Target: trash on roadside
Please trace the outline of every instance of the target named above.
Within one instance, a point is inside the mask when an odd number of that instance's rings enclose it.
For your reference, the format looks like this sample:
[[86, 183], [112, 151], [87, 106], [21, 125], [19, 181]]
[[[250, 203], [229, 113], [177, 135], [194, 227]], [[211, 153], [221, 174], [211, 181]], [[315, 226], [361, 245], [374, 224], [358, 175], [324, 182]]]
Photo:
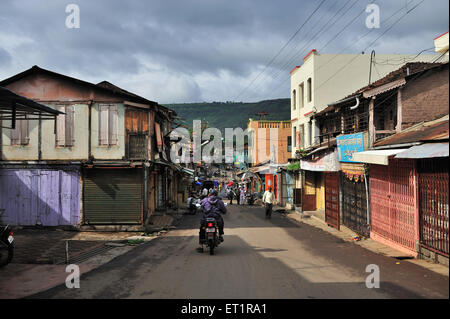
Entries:
[[144, 242], [144, 240], [142, 239], [132, 239], [128, 240], [127, 244], [130, 245], [138, 245]]
[[353, 236], [352, 235], [351, 240], [356, 241], [360, 241], [361, 239], [361, 237], [359, 236], [355, 236], [357, 235]]

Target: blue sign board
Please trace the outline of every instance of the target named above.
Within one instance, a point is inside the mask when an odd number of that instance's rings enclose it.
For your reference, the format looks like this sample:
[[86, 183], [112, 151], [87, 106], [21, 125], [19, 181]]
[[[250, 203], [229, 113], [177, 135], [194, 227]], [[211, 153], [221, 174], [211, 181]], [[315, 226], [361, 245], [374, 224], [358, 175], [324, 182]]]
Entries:
[[344, 162], [359, 163], [352, 160], [352, 154], [356, 152], [360, 152], [364, 151], [364, 133], [357, 133], [355, 134], [341, 135], [336, 138], [338, 155], [338, 159], [340, 162]]

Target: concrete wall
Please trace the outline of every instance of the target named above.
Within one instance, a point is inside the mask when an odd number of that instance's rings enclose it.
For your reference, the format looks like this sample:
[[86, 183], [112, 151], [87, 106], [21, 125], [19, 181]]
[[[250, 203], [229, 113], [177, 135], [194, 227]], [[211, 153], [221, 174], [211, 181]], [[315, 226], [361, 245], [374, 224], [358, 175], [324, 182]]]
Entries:
[[108, 145], [99, 145], [99, 104], [95, 103], [92, 108], [92, 114], [91, 121], [92, 129], [91, 140], [92, 150], [92, 154], [95, 159], [114, 159], [119, 160], [125, 157], [125, 109], [123, 103], [118, 103], [118, 145], [106, 146]]
[[70, 147], [56, 147], [56, 140], [54, 132], [54, 121], [42, 121], [42, 142], [41, 146], [42, 150], [42, 160], [88, 160], [88, 143], [89, 129], [88, 125], [89, 111], [87, 104], [74, 104], [74, 133], [75, 139], [74, 146]]
[[[92, 154], [95, 159], [122, 159], [125, 155], [125, 124], [123, 98], [118, 97], [102, 89], [68, 79], [49, 74], [39, 73], [30, 75], [8, 85], [6, 87], [17, 94], [24, 96], [46, 105], [53, 106], [59, 104], [74, 105], [75, 114], [74, 125], [75, 146], [71, 147], [56, 147], [56, 137], [54, 131], [54, 121], [48, 120], [42, 120], [42, 138], [41, 142], [42, 160], [77, 160], [88, 159], [89, 114], [88, 101], [95, 101], [92, 108], [92, 131], [91, 140]], [[10, 131], [3, 128], [2, 139], [2, 160], [38, 160], [38, 120], [30, 121], [30, 140], [29, 145], [21, 146], [10, 146]], [[110, 146], [99, 146], [98, 103], [118, 104], [118, 145]], [[10, 125], [5, 120], [5, 125]]]
[[[270, 136], [270, 131], [273, 129], [277, 130], [278, 137], [275, 144], [277, 148], [276, 159], [278, 163], [287, 163], [288, 159], [290, 156], [290, 152], [288, 152], [288, 136], [292, 136], [291, 129], [291, 123], [287, 121], [256, 121], [250, 119], [248, 125], [248, 129], [252, 132], [253, 144], [251, 148], [249, 148], [249, 154], [252, 154], [253, 158], [254, 164], [258, 164], [267, 160], [272, 160], [273, 156], [273, 149], [271, 149], [272, 141], [275, 137]], [[261, 150], [260, 145], [264, 145], [266, 150]], [[262, 134], [258, 134], [265, 130], [265, 136]]]
[[[309, 146], [309, 131], [308, 127], [311, 114], [305, 116], [305, 114], [315, 111], [319, 112], [328, 106], [328, 104], [344, 98], [361, 88], [367, 85], [369, 80], [370, 58], [370, 54], [320, 54], [313, 51], [299, 68], [293, 70], [291, 74], [291, 99], [294, 88], [298, 92], [298, 87], [301, 83], [305, 83], [305, 90], [308, 77], [312, 79], [312, 102], [306, 102], [307, 93], [304, 94], [304, 108], [299, 108], [299, 101], [294, 111], [291, 101], [291, 120], [294, 120], [292, 124], [297, 127], [297, 133], [301, 124], [305, 125], [305, 147]], [[383, 54], [377, 54], [375, 57], [376, 64], [372, 67], [371, 83], [385, 76], [389, 73], [399, 68], [407, 62], [415, 62], [419, 61], [430, 62], [437, 58], [439, 55], [421, 55], [415, 58], [415, 55]], [[297, 101], [301, 95], [296, 93]], [[293, 147], [292, 156], [296, 155]], [[310, 139], [314, 141], [314, 137]]]
[[[10, 135], [12, 130], [3, 128], [2, 130], [2, 156], [1, 160], [38, 160], [38, 128], [39, 120], [29, 121], [29, 145], [11, 145]], [[12, 121], [3, 121], [3, 125], [10, 127]]]

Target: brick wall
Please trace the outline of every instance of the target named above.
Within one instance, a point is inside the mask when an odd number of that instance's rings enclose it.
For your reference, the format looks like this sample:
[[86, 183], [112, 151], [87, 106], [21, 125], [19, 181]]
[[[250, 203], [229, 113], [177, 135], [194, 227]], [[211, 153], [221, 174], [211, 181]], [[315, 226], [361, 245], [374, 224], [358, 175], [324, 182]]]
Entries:
[[[247, 128], [254, 130], [254, 139], [252, 149], [248, 151], [253, 153], [255, 164], [258, 164], [267, 160], [271, 160], [273, 156], [271, 146], [270, 138], [275, 138], [270, 136], [270, 129], [277, 129], [278, 135], [277, 144], [277, 159], [278, 163], [287, 163], [289, 157], [290, 159], [291, 152], [288, 152], [288, 136], [292, 135], [291, 123], [287, 121], [282, 121], [278, 122], [274, 121], [266, 121], [262, 120], [260, 121], [250, 120]], [[258, 148], [260, 140], [263, 140], [262, 145], [265, 145], [265, 155], [264, 150], [260, 150], [261, 154], [258, 152]], [[265, 137], [259, 135], [258, 132], [262, 133], [265, 130]]]
[[449, 69], [447, 65], [428, 72], [420, 76], [413, 80], [410, 79], [408, 83], [402, 91], [402, 130], [416, 123], [433, 120], [449, 113]]

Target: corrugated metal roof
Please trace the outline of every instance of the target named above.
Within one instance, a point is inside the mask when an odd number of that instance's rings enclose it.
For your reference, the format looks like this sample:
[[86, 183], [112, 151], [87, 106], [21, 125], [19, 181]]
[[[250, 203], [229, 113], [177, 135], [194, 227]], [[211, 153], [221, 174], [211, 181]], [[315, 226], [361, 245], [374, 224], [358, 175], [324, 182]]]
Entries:
[[354, 153], [353, 152], [352, 158], [354, 161], [364, 163], [383, 165], [388, 165], [388, 161], [389, 157], [398, 154], [407, 150], [407, 149], [403, 148], [405, 149], [400, 149], [378, 150], [370, 150], [362, 152]]
[[375, 143], [374, 146], [376, 147], [388, 145], [402, 144], [415, 142], [426, 141], [431, 141], [444, 140], [449, 138], [449, 115], [434, 121], [420, 123], [409, 128], [403, 131], [383, 139]]
[[19, 115], [28, 114], [35, 114], [48, 115], [55, 116], [59, 114], [64, 114], [64, 113], [49, 107], [17, 94], [6, 88], [0, 86], [0, 107], [1, 111], [8, 110], [8, 112], [12, 112], [13, 108], [13, 103], [16, 103], [16, 116], [19, 117]]
[[395, 156], [397, 158], [404, 158], [417, 159], [424, 158], [445, 157], [449, 157], [449, 142], [446, 143], [429, 143], [421, 145], [410, 147], [407, 151], [400, 153]]

